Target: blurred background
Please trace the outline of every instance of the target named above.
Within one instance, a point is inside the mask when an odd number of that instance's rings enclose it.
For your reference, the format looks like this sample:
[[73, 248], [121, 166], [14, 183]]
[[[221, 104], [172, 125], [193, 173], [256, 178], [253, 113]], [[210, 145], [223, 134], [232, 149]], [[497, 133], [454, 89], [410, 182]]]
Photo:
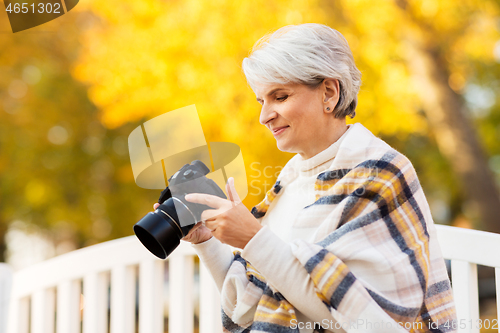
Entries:
[[[78, 248], [133, 234], [132, 227], [157, 201], [160, 192], [142, 189], [135, 185], [128, 155], [127, 139], [130, 132], [146, 120], [186, 105], [196, 104], [207, 141], [228, 141], [240, 145], [247, 170], [249, 194], [244, 203], [250, 208], [262, 199], [291, 155], [278, 151], [271, 133], [258, 122], [260, 108], [241, 71], [241, 63], [259, 37], [285, 25], [312, 22], [325, 24], [340, 31], [347, 39], [363, 77], [356, 117], [348, 123], [359, 122], [408, 157], [414, 164], [437, 223], [500, 233], [500, 100], [496, 97], [500, 84], [500, 0], [392, 0], [374, 1], [352, 0], [272, 0], [242, 1], [220, 0], [141, 0], [82, 0], [71, 12], [44, 25], [12, 34], [5, 11], [0, 11], [0, 262], [6, 261], [18, 269]], [[490, 270], [480, 269], [481, 316], [494, 316], [494, 281]]]

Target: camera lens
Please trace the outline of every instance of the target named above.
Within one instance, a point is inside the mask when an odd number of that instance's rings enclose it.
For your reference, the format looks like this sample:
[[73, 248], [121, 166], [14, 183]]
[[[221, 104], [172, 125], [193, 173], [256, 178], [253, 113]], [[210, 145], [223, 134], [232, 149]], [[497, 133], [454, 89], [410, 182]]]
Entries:
[[203, 162], [196, 160], [190, 164], [186, 164], [169, 179], [169, 186], [161, 194], [159, 201], [161, 203], [153, 213], [149, 213], [140, 220], [134, 227], [134, 232], [144, 246], [156, 256], [162, 259], [166, 259], [175, 249], [180, 244], [180, 240], [189, 233], [196, 223], [201, 220], [201, 215], [203, 211], [211, 207], [200, 204], [188, 203], [185, 199], [185, 195], [189, 193], [203, 193], [218, 196], [227, 199], [224, 193], [213, 180], [205, 177], [210, 171]]
[[150, 212], [139, 221], [134, 227], [134, 232], [144, 246], [152, 253], [156, 256], [162, 259], [166, 259], [180, 243], [180, 241], [193, 227], [196, 221], [190, 211], [181, 201], [176, 198], [170, 198], [158, 207], [155, 212]]

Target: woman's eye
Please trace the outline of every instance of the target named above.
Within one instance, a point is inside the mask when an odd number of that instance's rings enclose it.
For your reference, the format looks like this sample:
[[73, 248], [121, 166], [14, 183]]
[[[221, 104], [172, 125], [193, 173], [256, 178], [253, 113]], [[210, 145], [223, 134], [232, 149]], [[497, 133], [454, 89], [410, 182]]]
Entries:
[[288, 95], [285, 96], [277, 98], [278, 101], [283, 101], [287, 99], [288, 97]]

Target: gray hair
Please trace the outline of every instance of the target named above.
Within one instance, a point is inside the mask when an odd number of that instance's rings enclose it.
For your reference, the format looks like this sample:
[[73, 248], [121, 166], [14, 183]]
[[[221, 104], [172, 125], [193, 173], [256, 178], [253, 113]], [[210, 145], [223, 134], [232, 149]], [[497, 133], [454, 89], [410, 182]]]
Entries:
[[339, 80], [340, 92], [339, 100], [334, 110], [335, 118], [342, 118], [347, 116], [354, 117], [357, 104], [357, 96], [361, 83], [361, 73], [356, 67], [353, 56], [347, 41], [340, 32], [325, 25], [309, 23], [305, 24], [285, 26], [272, 33], [265, 36], [258, 40], [254, 46], [250, 55], [243, 60], [242, 67], [248, 83], [253, 88], [258, 84], [269, 84], [276, 83], [280, 84], [293, 83], [304, 84], [312, 88], [318, 87], [327, 77]]

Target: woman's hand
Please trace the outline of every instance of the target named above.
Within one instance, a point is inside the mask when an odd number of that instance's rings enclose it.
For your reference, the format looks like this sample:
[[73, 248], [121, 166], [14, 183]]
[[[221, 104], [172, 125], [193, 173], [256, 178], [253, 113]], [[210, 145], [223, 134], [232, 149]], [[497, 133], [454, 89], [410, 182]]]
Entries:
[[[182, 240], [189, 242], [193, 244], [196, 244], [204, 242], [208, 240], [212, 237], [212, 234], [210, 230], [200, 222], [198, 222], [189, 232]], [[155, 202], [154, 206], [154, 211], [160, 204]]]
[[226, 190], [230, 200], [223, 199], [217, 196], [197, 193], [187, 195], [185, 199], [190, 202], [204, 204], [216, 209], [210, 210], [205, 210], [201, 216], [205, 223], [205, 227], [211, 230], [212, 235], [224, 243], [243, 249], [252, 238], [262, 227], [259, 222], [242, 203], [234, 187], [234, 179], [230, 177], [226, 186]]

